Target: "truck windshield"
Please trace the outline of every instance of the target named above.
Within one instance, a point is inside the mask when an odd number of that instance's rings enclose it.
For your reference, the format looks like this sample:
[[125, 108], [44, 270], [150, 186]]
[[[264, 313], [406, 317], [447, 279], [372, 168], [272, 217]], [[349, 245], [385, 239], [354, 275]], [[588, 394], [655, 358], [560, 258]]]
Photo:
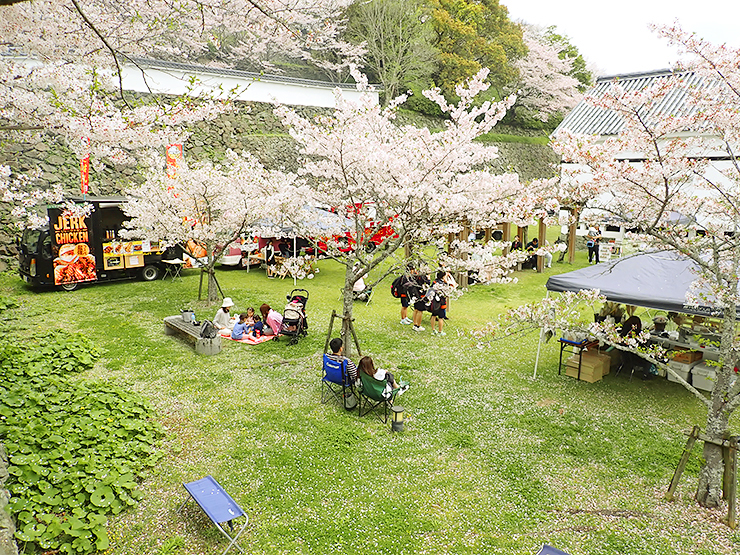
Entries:
[[41, 230], [37, 229], [26, 229], [23, 233], [21, 243], [22, 248], [24, 252], [31, 254], [37, 252], [39, 239], [41, 234]]

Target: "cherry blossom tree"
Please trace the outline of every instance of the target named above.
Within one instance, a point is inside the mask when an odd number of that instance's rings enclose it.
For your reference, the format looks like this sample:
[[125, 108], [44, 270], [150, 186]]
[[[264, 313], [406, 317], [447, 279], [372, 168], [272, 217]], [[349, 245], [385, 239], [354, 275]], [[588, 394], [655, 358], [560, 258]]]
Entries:
[[[116, 0], [36, 0], [0, 6], [0, 36], [2, 40], [0, 63], [0, 131], [23, 135], [42, 130], [61, 136], [80, 159], [90, 155], [92, 165], [134, 163], [138, 153], [183, 141], [187, 135], [183, 129], [188, 123], [213, 117], [228, 108], [224, 103], [209, 101], [197, 102], [188, 97], [167, 101], [124, 97], [121, 79], [121, 64], [135, 64], [140, 56], [229, 66], [247, 58], [256, 61], [267, 48], [279, 48], [284, 55], [310, 58], [311, 45], [341, 49], [335, 17], [349, 0], [187, 0], [176, 2], [161, 0], [133, 3]], [[2, 187], [0, 198], [18, 205]], [[230, 36], [228, 45], [219, 40], [225, 29]], [[39, 199], [44, 195], [33, 193], [23, 200]], [[44, 189], [42, 177], [36, 183]], [[13, 174], [14, 181], [25, 178]], [[116, 91], [121, 98], [114, 101]]]
[[[708, 507], [719, 506], [722, 496], [723, 457], [719, 443], [729, 431], [729, 420], [740, 403], [740, 380], [736, 380], [740, 342], [737, 338], [738, 290], [740, 270], [740, 170], [737, 156], [740, 143], [740, 50], [712, 45], [677, 27], [657, 28], [658, 32], [686, 55], [682, 71], [654, 80], [652, 85], [641, 90], [626, 90], [617, 79], [607, 94], [589, 101], [621, 118], [622, 128], [616, 135], [600, 138], [559, 134], [553, 146], [568, 163], [563, 172], [563, 189], [570, 198], [591, 198], [588, 205], [620, 219], [629, 228], [637, 228], [641, 239], [654, 248], [675, 250], [694, 261], [698, 276], [686, 304], [712, 307], [712, 314], [721, 319], [719, 358], [713, 392], [708, 398], [667, 367], [707, 410], [704, 458], [696, 493], [697, 502]], [[539, 323], [550, 329], [584, 328], [583, 323], [556, 320], [568, 311], [542, 305], [520, 310], [511, 321]], [[613, 329], [591, 325], [591, 332], [622, 349], [638, 352], [647, 359], [665, 367], [663, 355], [658, 348], [647, 349], [618, 341]]]
[[124, 191], [131, 199], [124, 208], [131, 220], [125, 224], [128, 229], [125, 233], [130, 236], [154, 241], [159, 240], [169, 245], [186, 244], [191, 241], [206, 248], [206, 260], [201, 269], [208, 275], [208, 302], [218, 299], [214, 268], [227, 246], [238, 238], [253, 222], [275, 211], [270, 199], [271, 195], [292, 185], [295, 177], [266, 169], [252, 156], [247, 153], [237, 154], [228, 150], [222, 165], [209, 162], [198, 162], [180, 167], [175, 177], [168, 176], [164, 170], [164, 163], [161, 157], [151, 158], [146, 182]]
[[560, 53], [564, 45], [557, 42], [553, 43], [544, 30], [530, 25], [524, 25], [523, 39], [529, 54], [516, 62], [515, 66], [519, 71], [519, 77], [510, 88], [517, 91], [517, 102], [513, 107], [520, 117], [524, 115], [545, 122], [552, 117], [572, 109], [580, 100], [582, 95], [579, 91], [580, 82], [572, 75], [573, 58], [561, 57]]
[[[494, 175], [486, 169], [486, 163], [497, 157], [497, 148], [472, 140], [491, 130], [512, 104], [513, 98], [497, 103], [485, 102], [478, 106], [473, 103], [476, 94], [486, 89], [487, 70], [482, 70], [465, 86], [458, 86], [456, 92], [460, 99], [457, 105], [448, 104], [439, 90], [424, 91], [427, 97], [438, 105], [450, 119], [444, 130], [437, 132], [411, 126], [399, 126], [394, 123], [395, 108], [406, 100], [405, 96], [398, 97], [383, 110], [365, 94], [357, 101], [346, 100], [337, 90], [337, 108], [332, 116], [319, 116], [312, 122], [283, 107], [276, 110], [302, 148], [302, 173], [307, 176], [300, 197], [333, 207], [350, 218], [353, 249], [346, 253], [332, 253], [346, 268], [343, 292], [343, 333], [346, 337], [353, 310], [353, 285], [391, 257], [399, 248], [434, 238], [465, 219], [472, 225], [515, 219], [520, 220], [536, 217], [540, 213], [535, 207], [537, 185], [531, 185], [532, 196], [523, 193], [517, 174]], [[389, 228], [393, 230], [376, 247], [370, 244], [374, 235]], [[397, 268], [393, 266], [378, 279]], [[366, 85], [359, 76], [360, 88]]]

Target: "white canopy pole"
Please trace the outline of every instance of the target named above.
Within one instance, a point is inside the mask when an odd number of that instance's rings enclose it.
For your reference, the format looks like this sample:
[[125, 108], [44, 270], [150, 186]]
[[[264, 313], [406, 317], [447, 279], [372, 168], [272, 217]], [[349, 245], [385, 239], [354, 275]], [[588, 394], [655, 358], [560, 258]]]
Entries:
[[[533, 379], [536, 379], [541, 347], [545, 330], [543, 327], [540, 332], [539, 340], [538, 345], [535, 363]], [[546, 293], [546, 300], [549, 296], [549, 289]]]

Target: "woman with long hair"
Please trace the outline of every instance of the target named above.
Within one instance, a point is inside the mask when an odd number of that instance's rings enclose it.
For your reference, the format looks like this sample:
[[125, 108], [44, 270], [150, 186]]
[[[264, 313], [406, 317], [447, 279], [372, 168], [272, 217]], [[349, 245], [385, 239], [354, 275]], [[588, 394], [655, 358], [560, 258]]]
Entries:
[[263, 335], [278, 335], [281, 329], [283, 317], [280, 313], [272, 309], [269, 304], [264, 303], [260, 307], [260, 311], [262, 315], [262, 320], [267, 326], [263, 328]]

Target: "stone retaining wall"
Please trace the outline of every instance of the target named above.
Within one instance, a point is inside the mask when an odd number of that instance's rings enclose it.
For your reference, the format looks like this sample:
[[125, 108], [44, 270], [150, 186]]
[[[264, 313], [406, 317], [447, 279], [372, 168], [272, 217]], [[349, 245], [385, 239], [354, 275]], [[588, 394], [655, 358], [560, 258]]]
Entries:
[[[246, 150], [255, 155], [266, 167], [294, 171], [298, 166], [298, 146], [274, 114], [272, 105], [261, 103], [237, 103], [235, 110], [208, 122], [198, 122], [190, 128], [191, 135], [184, 145], [185, 157], [190, 160], [217, 159], [229, 148], [236, 151]], [[57, 137], [45, 131], [0, 131], [0, 164], [7, 164], [16, 172], [26, 172], [39, 167], [43, 173], [41, 184], [62, 183], [70, 192], [79, 192], [79, 162], [66, 145]], [[501, 156], [492, 164], [497, 172], [516, 171], [522, 181], [554, 176], [554, 165], [559, 161], [549, 146], [518, 143], [497, 143]], [[102, 167], [90, 167], [90, 193], [94, 195], [117, 194], [129, 184], [141, 178], [134, 167], [106, 164]], [[15, 238], [17, 232], [10, 224], [9, 219], [0, 214], [0, 261], [14, 259], [16, 255]], [[331, 113], [330, 109], [303, 107], [296, 107], [296, 111], [305, 117], [312, 117], [321, 113]], [[421, 115], [417, 120], [415, 114], [402, 113], [398, 122], [427, 124]], [[501, 131], [509, 133], [514, 131], [508, 128]]]

